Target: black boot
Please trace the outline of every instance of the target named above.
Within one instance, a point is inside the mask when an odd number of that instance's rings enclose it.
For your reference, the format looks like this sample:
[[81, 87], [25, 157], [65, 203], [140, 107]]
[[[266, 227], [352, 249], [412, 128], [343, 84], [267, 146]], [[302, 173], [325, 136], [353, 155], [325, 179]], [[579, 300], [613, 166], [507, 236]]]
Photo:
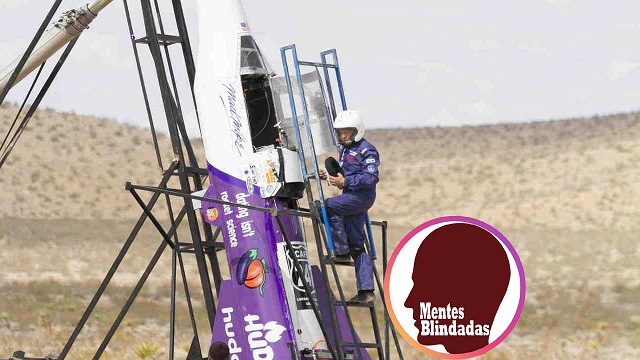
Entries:
[[358, 294], [351, 299], [350, 302], [359, 303], [371, 303], [375, 301], [375, 295], [373, 290], [362, 290], [364, 291], [359, 291]]
[[339, 264], [347, 264], [347, 265], [351, 263], [351, 256], [348, 254], [343, 254], [341, 255], [335, 255], [335, 257], [333, 259], [334, 263]]

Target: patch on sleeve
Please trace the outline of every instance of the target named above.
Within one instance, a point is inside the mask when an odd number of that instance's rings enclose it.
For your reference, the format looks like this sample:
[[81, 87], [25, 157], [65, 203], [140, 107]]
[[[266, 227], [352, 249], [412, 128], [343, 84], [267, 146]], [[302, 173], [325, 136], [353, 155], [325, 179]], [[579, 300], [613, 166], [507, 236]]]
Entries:
[[370, 172], [375, 172], [376, 170], [376, 166], [372, 164], [370, 164], [369, 166], [368, 164], [367, 170]]
[[370, 159], [366, 159], [366, 163], [368, 164], [375, 163], [376, 159], [375, 161], [375, 158], [368, 158]]

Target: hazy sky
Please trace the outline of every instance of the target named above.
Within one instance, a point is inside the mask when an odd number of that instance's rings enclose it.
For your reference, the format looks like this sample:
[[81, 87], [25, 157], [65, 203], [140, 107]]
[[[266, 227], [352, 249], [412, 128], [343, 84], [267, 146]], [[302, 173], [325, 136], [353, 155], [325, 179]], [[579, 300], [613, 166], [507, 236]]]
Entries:
[[[465, 1], [403, 0], [385, 1], [327, 0], [320, 2], [304, 2], [289, 0], [243, 0], [245, 11], [256, 39], [276, 72], [283, 73], [278, 47], [295, 42], [302, 60], [318, 61], [320, 50], [337, 48], [349, 107], [364, 111], [369, 127], [452, 126], [553, 119], [640, 110], [640, 3], [636, 0], [507, 0]], [[147, 122], [122, 1], [116, 0], [98, 16], [83, 36], [42, 105], [58, 109], [97, 115], [144, 126]], [[0, 1], [0, 69], [9, 63], [25, 49], [54, 0]], [[147, 48], [139, 46], [148, 80], [147, 86], [154, 84], [153, 69]], [[134, 14], [136, 35], [143, 36], [143, 22], [138, 10], [141, 2], [128, 0]], [[195, 1], [183, 0], [191, 31], [196, 29]], [[9, 101], [20, 101], [26, 92], [27, 80], [10, 92]], [[65, 10], [82, 5], [89, 1], [64, 0], [60, 9]], [[174, 33], [171, 16], [164, 19], [168, 33]], [[170, 10], [170, 1], [160, 0], [161, 5]], [[173, 53], [178, 60], [179, 50], [176, 45]], [[188, 96], [183, 99], [188, 113]], [[191, 33], [195, 47], [197, 34]]]

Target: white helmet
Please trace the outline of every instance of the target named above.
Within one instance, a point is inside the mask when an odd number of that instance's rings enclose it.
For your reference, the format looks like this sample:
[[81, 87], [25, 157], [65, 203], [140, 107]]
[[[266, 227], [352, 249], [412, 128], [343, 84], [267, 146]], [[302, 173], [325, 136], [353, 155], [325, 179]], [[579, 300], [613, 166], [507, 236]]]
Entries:
[[340, 142], [339, 129], [353, 128], [357, 130], [355, 134], [347, 143], [347, 146], [353, 142], [358, 142], [363, 138], [365, 131], [364, 121], [360, 112], [353, 110], [345, 110], [338, 114], [334, 122], [333, 126], [336, 131], [336, 135], [338, 142]]

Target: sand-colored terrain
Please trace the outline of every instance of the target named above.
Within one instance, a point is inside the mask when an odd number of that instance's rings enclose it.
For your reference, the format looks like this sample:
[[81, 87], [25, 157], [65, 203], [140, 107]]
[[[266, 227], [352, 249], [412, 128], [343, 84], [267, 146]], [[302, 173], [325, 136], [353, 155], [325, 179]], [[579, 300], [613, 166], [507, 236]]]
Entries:
[[[454, 128], [432, 128], [368, 131], [367, 136], [380, 150], [382, 161], [378, 200], [372, 214], [387, 219], [395, 226], [412, 226], [421, 220], [449, 214], [476, 216], [503, 228], [590, 230], [636, 228], [640, 211], [635, 205], [640, 199], [640, 188], [635, 182], [640, 175], [638, 142], [640, 114], [623, 114], [618, 116], [525, 124]], [[137, 217], [139, 210], [123, 187], [126, 181], [141, 184], [157, 184], [160, 173], [149, 130], [125, 126], [106, 119], [96, 119], [40, 109], [31, 121], [0, 176], [2, 186], [0, 216], [18, 217], [96, 219], [127, 219]], [[0, 129], [4, 135], [15, 115], [15, 108], [0, 111]], [[171, 156], [168, 137], [159, 136], [165, 168]], [[197, 140], [195, 146], [199, 158], [204, 163], [201, 145]]]
[[[640, 358], [640, 206], [640, 113], [603, 117], [496, 126], [368, 131], [366, 137], [380, 149], [382, 164], [377, 204], [371, 211], [372, 218], [390, 221], [390, 251], [412, 227], [432, 218], [448, 215], [473, 216], [493, 225], [506, 235], [520, 254], [527, 278], [527, 296], [524, 312], [514, 332], [484, 359], [605, 359]], [[125, 181], [148, 185], [158, 184], [161, 175], [148, 130], [130, 127], [113, 121], [39, 109], [0, 174], [0, 359], [21, 348], [36, 356], [60, 350], [142, 211], [124, 187]], [[167, 358], [170, 256], [164, 256], [103, 357], [111, 359], [139, 359], [134, 350], [157, 344], [156, 359]], [[90, 358], [120, 307], [161, 240], [154, 228], [148, 224], [122, 265], [86, 332], [80, 337], [74, 359]], [[190, 339], [188, 319], [182, 314], [176, 354], [184, 359]], [[0, 110], [0, 134], [4, 137], [18, 109], [5, 105]], [[164, 167], [171, 158], [168, 138], [160, 135]], [[185, 267], [197, 286], [195, 261], [188, 257]], [[406, 359], [423, 358], [403, 341]], [[196, 313], [203, 314], [202, 302], [194, 289]], [[201, 145], [195, 141], [198, 156], [204, 164]]]

